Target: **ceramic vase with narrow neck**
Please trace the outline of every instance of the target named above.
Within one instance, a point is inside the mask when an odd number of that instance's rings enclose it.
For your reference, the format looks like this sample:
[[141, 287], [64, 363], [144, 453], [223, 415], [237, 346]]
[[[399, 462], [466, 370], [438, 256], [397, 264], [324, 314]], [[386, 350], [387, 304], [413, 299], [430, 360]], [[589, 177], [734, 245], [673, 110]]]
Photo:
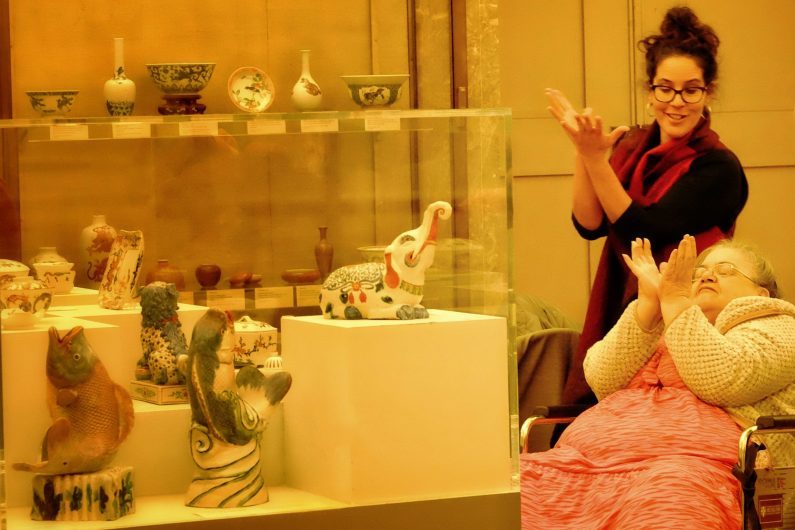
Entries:
[[332, 266], [334, 250], [333, 246], [327, 239], [327, 227], [323, 226], [318, 228], [320, 234], [320, 238], [316, 244], [314, 249], [317, 266], [321, 274], [321, 278], [325, 280], [332, 270]]
[[315, 110], [320, 106], [322, 99], [322, 92], [310, 73], [310, 50], [301, 50], [302, 64], [302, 69], [300, 77], [293, 87], [292, 92], [291, 99], [295, 107], [301, 111]]
[[127, 116], [132, 114], [136, 95], [136, 89], [135, 84], [132, 80], [127, 78], [124, 62], [124, 38], [114, 38], [114, 76], [105, 83], [104, 90], [107, 111], [112, 116]]
[[80, 235], [80, 262], [77, 267], [78, 273], [75, 284], [79, 286], [98, 289], [106, 267], [110, 251], [117, 234], [115, 229], [106, 222], [105, 215], [94, 215], [92, 223], [84, 228]]

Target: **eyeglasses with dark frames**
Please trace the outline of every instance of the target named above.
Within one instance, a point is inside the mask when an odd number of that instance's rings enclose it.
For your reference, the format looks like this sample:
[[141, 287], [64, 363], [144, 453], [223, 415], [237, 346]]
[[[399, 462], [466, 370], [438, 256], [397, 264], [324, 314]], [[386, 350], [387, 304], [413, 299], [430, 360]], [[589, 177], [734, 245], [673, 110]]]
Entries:
[[678, 90], [666, 85], [652, 85], [651, 88], [655, 98], [658, 102], [669, 103], [673, 101], [678, 94], [685, 103], [698, 103], [703, 99], [707, 89], [706, 87], [699, 87], [695, 86], [691, 87], [686, 87], [680, 90]]
[[733, 264], [729, 262], [720, 262], [709, 266], [701, 265], [696, 267], [693, 272], [692, 279], [693, 283], [699, 281], [709, 272], [711, 272], [718, 277], [728, 277], [737, 274], [744, 277], [756, 285], [758, 282], [742, 271]]

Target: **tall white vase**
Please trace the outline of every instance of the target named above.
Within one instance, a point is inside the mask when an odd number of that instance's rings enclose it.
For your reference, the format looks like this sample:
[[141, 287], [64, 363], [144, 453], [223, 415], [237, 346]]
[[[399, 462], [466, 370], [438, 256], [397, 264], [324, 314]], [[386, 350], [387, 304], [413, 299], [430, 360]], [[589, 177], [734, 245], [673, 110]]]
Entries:
[[295, 107], [300, 111], [304, 111], [317, 109], [320, 105], [322, 100], [322, 93], [320, 88], [310, 73], [310, 54], [311, 50], [301, 50], [302, 64], [302, 69], [300, 77], [293, 87], [292, 92], [291, 99]]
[[94, 215], [91, 224], [82, 229], [80, 236], [80, 263], [77, 268], [78, 274], [75, 283], [79, 286], [98, 289], [106, 267], [110, 251], [116, 236], [116, 230], [106, 222], [105, 215]]
[[108, 113], [112, 116], [126, 116], [132, 114], [136, 95], [136, 89], [135, 84], [132, 80], [127, 78], [124, 63], [124, 39], [117, 36], [114, 40], [114, 76], [105, 83], [104, 88], [104, 93]]

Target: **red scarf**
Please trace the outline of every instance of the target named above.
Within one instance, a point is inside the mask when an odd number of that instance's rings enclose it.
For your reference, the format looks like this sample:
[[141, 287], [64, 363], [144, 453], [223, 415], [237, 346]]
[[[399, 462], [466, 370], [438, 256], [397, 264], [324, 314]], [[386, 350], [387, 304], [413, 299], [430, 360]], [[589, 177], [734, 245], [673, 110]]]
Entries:
[[[659, 144], [659, 127], [655, 122], [651, 127], [636, 130], [620, 141], [611, 157], [610, 162], [620, 181], [634, 202], [644, 207], [656, 204], [680, 178], [687, 173], [693, 160], [708, 150], [726, 149], [715, 132], [711, 130], [709, 117], [684, 137]], [[616, 322], [629, 302], [637, 297], [637, 283], [623, 261], [622, 254], [630, 254], [630, 241], [622, 241], [610, 227], [607, 236], [592, 289], [582, 333], [576, 353], [569, 371], [563, 397], [563, 403], [576, 403], [592, 393], [585, 380], [582, 365], [587, 349], [603, 337]], [[730, 236], [733, 229], [725, 234], [717, 226], [695, 235], [697, 248], [704, 249], [722, 239]], [[661, 243], [653, 241], [654, 257], [657, 263], [667, 260], [670, 253], [678, 244], [679, 240]]]

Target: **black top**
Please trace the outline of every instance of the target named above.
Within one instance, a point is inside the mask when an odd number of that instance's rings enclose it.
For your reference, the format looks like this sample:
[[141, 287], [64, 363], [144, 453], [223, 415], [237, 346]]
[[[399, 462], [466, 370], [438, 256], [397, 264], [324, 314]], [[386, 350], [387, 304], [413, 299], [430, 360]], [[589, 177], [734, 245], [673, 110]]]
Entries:
[[[695, 235], [717, 225], [723, 232], [728, 232], [745, 204], [748, 196], [748, 185], [744, 171], [738, 159], [731, 151], [724, 149], [714, 149], [693, 160], [687, 173], [674, 183], [657, 203], [644, 207], [633, 201], [628, 208], [612, 225], [614, 232], [627, 244], [636, 237], [649, 238], [657, 246], [676, 242], [685, 234]], [[593, 240], [606, 235], [611, 225], [605, 216], [601, 226], [594, 230], [585, 229], [572, 215], [574, 225], [580, 235], [587, 240]]]

